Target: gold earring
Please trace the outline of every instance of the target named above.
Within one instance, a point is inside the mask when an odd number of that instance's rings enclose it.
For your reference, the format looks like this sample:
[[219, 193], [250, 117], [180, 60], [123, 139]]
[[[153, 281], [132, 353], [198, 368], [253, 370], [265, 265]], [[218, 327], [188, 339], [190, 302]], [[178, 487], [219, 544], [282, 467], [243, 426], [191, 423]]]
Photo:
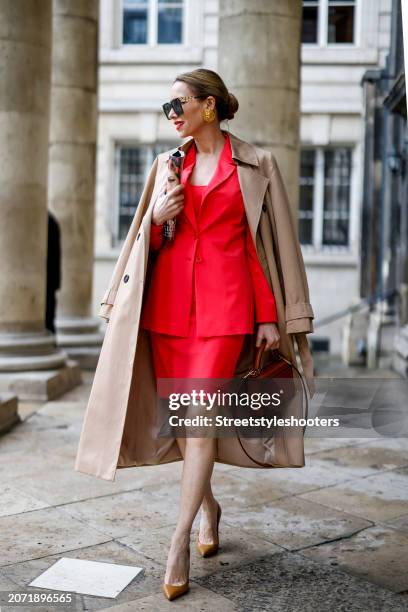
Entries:
[[214, 121], [215, 119], [215, 113], [213, 109], [205, 109], [203, 112], [203, 120], [208, 123]]

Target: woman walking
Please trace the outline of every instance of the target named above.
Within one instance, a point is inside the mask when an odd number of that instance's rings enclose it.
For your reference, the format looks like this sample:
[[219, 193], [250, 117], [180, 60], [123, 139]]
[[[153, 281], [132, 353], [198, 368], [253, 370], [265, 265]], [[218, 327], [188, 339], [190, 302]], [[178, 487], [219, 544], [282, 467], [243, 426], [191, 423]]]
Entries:
[[[253, 333], [255, 322], [258, 326], [256, 346], [265, 340], [267, 349], [279, 348], [279, 337], [275, 300], [259, 262], [249, 229], [228, 134], [220, 130], [220, 121], [233, 118], [238, 106], [235, 97], [230, 94], [219, 76], [205, 69], [178, 76], [171, 89], [171, 103], [164, 105], [166, 114], [181, 137], [192, 136], [194, 141], [186, 156], [180, 185], [157, 201], [152, 213], [151, 248], [158, 253], [141, 319], [142, 327], [151, 331], [152, 350], [156, 378], [229, 378], [233, 376], [246, 334]], [[164, 593], [170, 600], [188, 589], [190, 531], [197, 512], [202, 505], [198, 550], [204, 557], [216, 552], [218, 545], [218, 527], [221, 509], [213, 494], [211, 480], [215, 456], [215, 437], [190, 437], [176, 439], [184, 458], [179, 520], [172, 539], [164, 585]], [[175, 241], [163, 244], [163, 223], [177, 217]]]
[[[177, 76], [171, 88], [170, 99], [162, 108], [181, 138], [191, 138], [178, 148], [185, 153], [180, 185], [166, 192], [168, 151], [158, 156], [152, 166], [136, 212], [101, 304], [100, 316], [109, 320], [84, 420], [75, 468], [80, 471], [113, 481], [116, 469], [184, 460], [179, 515], [169, 550], [163, 588], [167, 599], [174, 599], [189, 590], [190, 537], [193, 521], [201, 506], [201, 519], [196, 546], [203, 558], [216, 553], [219, 545], [218, 531], [222, 510], [212, 491], [211, 478], [215, 461], [247, 467], [300, 467], [304, 466], [303, 438], [296, 436], [271, 442], [251, 440], [251, 448], [260, 461], [252, 461], [234, 438], [192, 437], [166, 439], [158, 436], [156, 396], [158, 379], [232, 378], [252, 366], [255, 347], [264, 342], [267, 350], [278, 348], [295, 365], [295, 339], [309, 388], [312, 392], [313, 363], [305, 335], [313, 331], [313, 315], [301, 251], [283, 182], [275, 158], [270, 152], [254, 146], [221, 129], [221, 120], [232, 119], [239, 105], [217, 73], [203, 68]], [[164, 223], [176, 218], [175, 238], [170, 241], [163, 238]]]

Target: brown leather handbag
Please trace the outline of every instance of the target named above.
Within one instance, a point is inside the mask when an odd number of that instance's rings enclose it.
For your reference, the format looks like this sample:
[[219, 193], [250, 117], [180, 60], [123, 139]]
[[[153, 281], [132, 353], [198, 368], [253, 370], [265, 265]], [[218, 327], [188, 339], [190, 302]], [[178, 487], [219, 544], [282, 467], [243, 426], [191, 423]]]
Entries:
[[[242, 380], [255, 379], [289, 379], [285, 387], [285, 391], [286, 399], [289, 399], [296, 394], [296, 388], [294, 380], [294, 370], [298, 374], [302, 385], [303, 394], [305, 398], [305, 414], [304, 418], [308, 418], [308, 400], [306, 386], [302, 375], [297, 367], [277, 350], [271, 351], [273, 361], [261, 368], [260, 366], [263, 353], [266, 343], [265, 339], [256, 349], [253, 366], [248, 372], [241, 377]], [[241, 441], [237, 428], [236, 427], [238, 441], [243, 451], [248, 458], [256, 464], [262, 467], [269, 468], [273, 468], [274, 466], [260, 462], [250, 455], [244, 447]]]

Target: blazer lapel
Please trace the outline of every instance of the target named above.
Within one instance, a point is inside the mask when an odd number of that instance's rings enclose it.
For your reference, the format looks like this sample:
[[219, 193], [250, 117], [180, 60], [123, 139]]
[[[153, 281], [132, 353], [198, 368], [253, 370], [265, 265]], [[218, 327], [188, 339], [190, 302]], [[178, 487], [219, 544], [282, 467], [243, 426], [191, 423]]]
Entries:
[[[242, 140], [229, 132], [222, 130], [224, 135], [229, 134], [231, 156], [228, 160], [226, 153], [226, 144], [223, 150], [224, 156], [222, 156], [213, 177], [204, 193], [200, 214], [201, 214], [206, 197], [210, 192], [233, 172], [236, 160], [238, 176], [249, 226], [254, 243], [256, 245], [256, 235], [265, 194], [270, 179], [259, 172], [259, 163], [254, 146]], [[195, 153], [194, 139], [192, 138], [173, 150], [181, 149], [186, 154], [190, 152], [194, 161], [186, 166], [186, 173], [182, 172], [182, 183], [189, 178], [195, 162]], [[193, 215], [194, 211], [189, 211], [188, 217], [194, 228], [197, 226]], [[189, 151], [191, 146], [194, 151]]]
[[231, 153], [231, 149], [228, 138], [226, 136], [224, 146], [221, 152], [216, 169], [207, 187], [204, 191], [200, 209], [199, 212], [199, 220], [203, 215], [204, 207], [207, 201], [209, 194], [230, 177], [230, 175], [234, 172], [236, 164], [232, 159]]
[[[236, 165], [231, 156], [231, 148], [229, 144], [228, 138], [225, 138], [225, 142], [218, 161], [217, 166], [211, 179], [203, 193], [203, 197], [199, 211], [198, 220], [196, 218], [193, 206], [189, 205], [185, 206], [184, 211], [186, 217], [196, 231], [199, 222], [203, 217], [205, 205], [209, 194], [225, 181], [226, 181], [233, 172]], [[193, 143], [188, 149], [182, 171], [181, 178], [181, 183], [185, 185], [190, 178], [196, 162], [196, 149]]]
[[[185, 161], [182, 168], [182, 171], [180, 180], [181, 184], [185, 185], [189, 180], [191, 174], [194, 168], [196, 157], [195, 145], [193, 144], [188, 150], [186, 154]], [[195, 212], [192, 205], [186, 205], [183, 210], [185, 216], [196, 232], [197, 228], [197, 221], [195, 216]]]

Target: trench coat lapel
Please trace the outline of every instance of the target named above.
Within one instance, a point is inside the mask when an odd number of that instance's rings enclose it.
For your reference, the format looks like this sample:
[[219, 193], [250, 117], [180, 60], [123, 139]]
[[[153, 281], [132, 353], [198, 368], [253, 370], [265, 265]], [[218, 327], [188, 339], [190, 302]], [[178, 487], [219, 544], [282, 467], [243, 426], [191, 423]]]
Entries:
[[263, 201], [268, 184], [268, 178], [258, 173], [254, 172], [253, 168], [240, 164], [238, 167], [238, 176], [250, 231], [255, 245], [256, 245], [256, 235]]

